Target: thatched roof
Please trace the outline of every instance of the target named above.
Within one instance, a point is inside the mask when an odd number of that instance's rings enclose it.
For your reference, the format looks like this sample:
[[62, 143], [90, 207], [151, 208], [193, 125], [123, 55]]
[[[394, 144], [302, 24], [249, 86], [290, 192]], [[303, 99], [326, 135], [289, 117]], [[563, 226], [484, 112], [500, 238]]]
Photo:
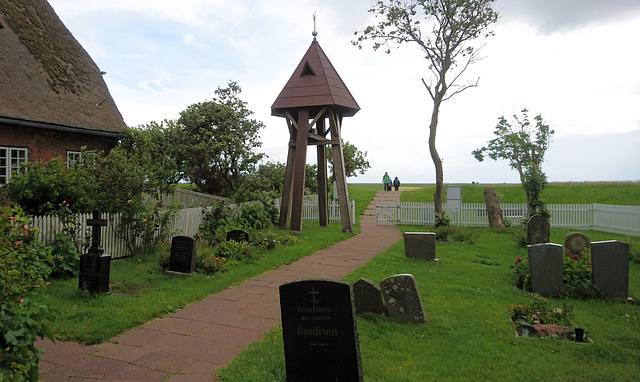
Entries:
[[120, 133], [125, 124], [109, 92], [98, 67], [61, 21], [46, 0], [0, 0], [0, 118], [7, 120], [27, 121], [41, 124], [84, 129], [93, 132]]
[[285, 111], [303, 107], [322, 106], [334, 106], [339, 108], [344, 116], [351, 116], [361, 109], [320, 46], [318, 42], [314, 39], [294, 72], [272, 106], [272, 115], [283, 116]]

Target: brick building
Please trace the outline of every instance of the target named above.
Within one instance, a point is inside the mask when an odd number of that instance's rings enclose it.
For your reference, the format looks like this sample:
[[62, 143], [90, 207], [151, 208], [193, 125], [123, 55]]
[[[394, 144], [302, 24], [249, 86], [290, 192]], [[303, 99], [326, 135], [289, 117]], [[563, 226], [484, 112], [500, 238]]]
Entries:
[[23, 171], [25, 161], [47, 161], [59, 156], [71, 163], [79, 158], [82, 149], [101, 151], [107, 151], [116, 145], [125, 124], [103, 80], [101, 71], [60, 20], [46, 0], [0, 0], [0, 185], [9, 182], [12, 173]]

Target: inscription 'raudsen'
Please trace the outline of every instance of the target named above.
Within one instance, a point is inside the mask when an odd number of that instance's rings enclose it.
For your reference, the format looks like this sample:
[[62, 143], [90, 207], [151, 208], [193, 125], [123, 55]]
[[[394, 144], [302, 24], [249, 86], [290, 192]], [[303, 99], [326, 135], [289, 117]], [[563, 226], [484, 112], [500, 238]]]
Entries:
[[338, 330], [336, 329], [327, 329], [321, 328], [318, 326], [313, 327], [315, 328], [310, 329], [306, 329], [300, 326], [297, 326], [297, 334], [300, 336], [337, 336], [338, 334]]

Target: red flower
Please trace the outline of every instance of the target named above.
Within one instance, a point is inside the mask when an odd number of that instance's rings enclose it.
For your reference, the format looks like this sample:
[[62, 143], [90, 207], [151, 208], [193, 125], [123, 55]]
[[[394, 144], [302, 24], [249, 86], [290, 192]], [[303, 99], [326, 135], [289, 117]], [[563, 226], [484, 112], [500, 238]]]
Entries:
[[517, 258], [516, 262], [517, 261], [519, 263], [522, 261], [521, 258]]
[[577, 259], [578, 257], [578, 255], [573, 255], [572, 257], [573, 259]]

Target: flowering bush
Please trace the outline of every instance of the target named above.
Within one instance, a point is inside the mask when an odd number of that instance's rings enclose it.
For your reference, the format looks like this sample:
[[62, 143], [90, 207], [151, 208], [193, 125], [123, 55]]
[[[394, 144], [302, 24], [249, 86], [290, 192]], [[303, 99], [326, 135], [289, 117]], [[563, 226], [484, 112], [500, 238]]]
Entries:
[[34, 345], [37, 337], [53, 339], [53, 335], [49, 329], [48, 323], [53, 317], [47, 306], [37, 303], [29, 298], [30, 292], [47, 284], [46, 279], [51, 272], [53, 260], [50, 250], [39, 243], [36, 239], [36, 228], [29, 228], [29, 218], [24, 216], [20, 207], [0, 207], [0, 334], [0, 380], [22, 381], [38, 380], [38, 371], [39, 351]]
[[450, 226], [450, 222], [451, 218], [449, 214], [445, 211], [444, 210], [442, 214], [436, 213], [435, 212], [434, 221], [434, 226], [437, 227], [446, 227]]
[[528, 261], [524, 261], [520, 258], [517, 258], [515, 264], [511, 265], [511, 268], [514, 269], [516, 277], [515, 280], [515, 284], [519, 289], [530, 290], [531, 287], [530, 282], [530, 274]]
[[223, 271], [225, 268], [226, 258], [222, 257], [216, 256], [215, 251], [210, 248], [206, 248], [203, 250], [198, 252], [196, 256], [196, 271], [203, 274], [212, 275], [217, 272]]

